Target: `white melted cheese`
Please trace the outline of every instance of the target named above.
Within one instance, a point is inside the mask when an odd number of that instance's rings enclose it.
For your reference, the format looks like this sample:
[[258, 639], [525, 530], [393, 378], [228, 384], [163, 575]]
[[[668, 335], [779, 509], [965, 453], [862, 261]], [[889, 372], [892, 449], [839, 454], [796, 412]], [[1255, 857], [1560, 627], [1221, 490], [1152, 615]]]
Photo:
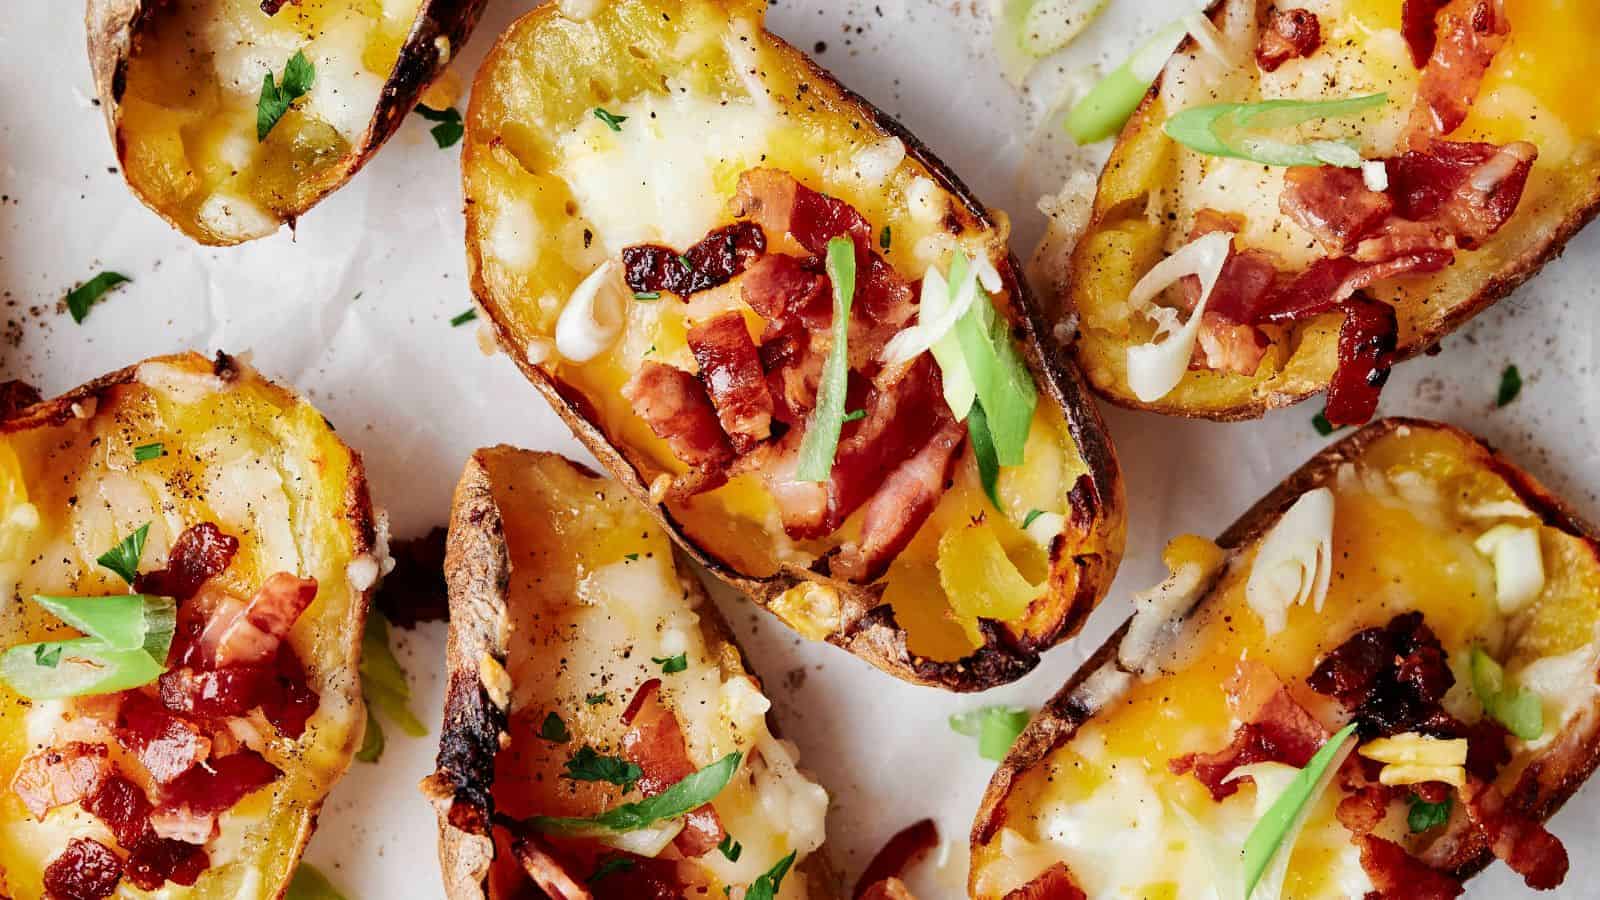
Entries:
[[1544, 727], [1540, 738], [1525, 744], [1529, 750], [1538, 750], [1552, 743], [1572, 720], [1581, 715], [1592, 714], [1594, 705], [1600, 697], [1600, 686], [1596, 682], [1596, 672], [1600, 662], [1600, 638], [1566, 654], [1538, 659], [1509, 674], [1509, 681], [1537, 694], [1541, 699], [1544, 711]]
[[626, 119], [616, 132], [594, 117], [588, 117], [559, 141], [557, 173], [566, 181], [578, 205], [593, 224], [595, 236], [609, 256], [617, 256], [625, 246], [648, 242], [686, 248], [705, 236], [725, 215], [729, 184], [743, 171], [760, 165], [764, 150], [781, 121], [773, 110], [749, 97], [723, 100], [673, 86], [667, 94], [645, 93], [608, 111]]
[[1309, 602], [1320, 614], [1326, 598], [1334, 563], [1332, 546], [1335, 504], [1333, 493], [1325, 486], [1305, 492], [1279, 519], [1262, 540], [1254, 558], [1246, 587], [1247, 603], [1260, 616], [1268, 636], [1281, 632], [1287, 623], [1288, 608]]
[[369, 72], [363, 64], [363, 54], [371, 29], [370, 21], [354, 11], [342, 15], [328, 24], [303, 52], [314, 67], [316, 75], [304, 107], [307, 112], [333, 126], [347, 142], [355, 145], [365, 133], [380, 99], [386, 75]]

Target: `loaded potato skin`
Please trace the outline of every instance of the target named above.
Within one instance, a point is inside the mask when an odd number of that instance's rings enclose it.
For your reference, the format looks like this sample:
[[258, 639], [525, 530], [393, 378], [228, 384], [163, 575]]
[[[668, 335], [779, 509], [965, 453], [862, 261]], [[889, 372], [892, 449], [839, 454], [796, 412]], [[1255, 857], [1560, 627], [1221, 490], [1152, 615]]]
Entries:
[[[0, 619], [0, 642], [9, 650], [0, 687], [0, 782], [0, 871], [10, 897], [101, 896], [136, 888], [174, 897], [282, 897], [315, 824], [318, 809], [361, 743], [364, 717], [357, 667], [369, 592], [380, 570], [373, 515], [361, 460], [309, 404], [229, 357], [187, 354], [152, 359], [101, 378], [58, 398], [9, 410], [0, 421], [0, 569], [12, 599]], [[71, 675], [83, 639], [30, 597], [43, 594], [94, 604], [140, 595], [177, 612], [166, 625], [172, 653], [160, 653], [150, 682], [125, 690], [50, 697], [12, 683], [19, 646], [67, 649], [23, 657], [47, 664], [44, 687]]]
[[[295, 220], [354, 175], [392, 135], [468, 38], [483, 10], [485, 0], [176, 0], [88, 0], [86, 23], [90, 61], [99, 99], [124, 176], [134, 195], [184, 234], [204, 244], [229, 245], [262, 237]], [[281, 107], [263, 99], [263, 78], [270, 79], [268, 92], [285, 91]], [[291, 72], [297, 53], [310, 68]]]
[[[1595, 531], [1514, 464], [1462, 430], [1422, 420], [1384, 419], [1313, 457], [1213, 542], [1187, 535], [1168, 545], [1168, 581], [1135, 597], [1136, 614], [1075, 674], [1025, 731], [990, 783], [972, 831], [974, 898], [1040, 896], [1022, 891], [1140, 891], [1204, 897], [1224, 870], [1203, 861], [1236, 858], [1242, 841], [1259, 836], [1272, 795], [1346, 722], [1357, 729], [1306, 804], [1269, 897], [1458, 897], [1463, 881], [1500, 857], [1533, 888], [1553, 887], [1567, 875], [1567, 853], [1543, 825], [1600, 764], [1596, 627], [1600, 622], [1600, 548]], [[1120, 864], [1141, 841], [1172, 840], [1160, 866]], [[1428, 767], [1440, 751], [1459, 754], [1451, 764]], [[1528, 549], [1504, 554], [1507, 536]], [[1287, 592], [1270, 587], [1290, 575]]]
[[[1053, 340], [1008, 248], [1005, 216], [990, 211], [911, 134], [763, 28], [761, 3], [697, 1], [662, 5], [620, 0], [569, 12], [549, 3], [515, 23], [493, 48], [475, 83], [462, 156], [470, 278], [500, 345], [608, 470], [663, 523], [691, 555], [805, 636], [842, 646], [900, 678], [955, 690], [979, 690], [1016, 679], [1036, 665], [1039, 653], [1076, 632], [1108, 586], [1125, 542], [1124, 496], [1114, 452], [1068, 355]], [[964, 423], [948, 404], [952, 379], [929, 353], [885, 363], [886, 344], [913, 326], [927, 271], [942, 278], [957, 256], [987, 270], [976, 308], [993, 313], [990, 340], [1026, 399], [1015, 456], [985, 477]], [[846, 396], [833, 468], [820, 478], [790, 476], [824, 395], [823, 357], [834, 342], [826, 243], [845, 233], [855, 245]], [[1004, 574], [1008, 592], [986, 589], [993, 572]]]
[[[793, 747], [773, 736], [762, 689], [706, 593], [655, 521], [617, 485], [560, 456], [499, 446], [471, 456], [456, 491], [445, 560], [451, 615], [448, 643], [449, 679], [437, 771], [422, 786], [438, 810], [446, 894], [454, 900], [521, 896], [531, 885], [570, 897], [681, 896], [747, 887], [781, 865], [777, 898], [832, 898], [839, 894], [821, 847], [827, 794], [798, 768]], [[639, 796], [657, 797], [674, 782], [733, 751], [742, 754], [737, 773], [711, 800], [686, 816], [628, 831], [577, 836], [539, 829], [541, 817], [603, 816]]]
[[[1185, 41], [1123, 131], [1100, 178], [1087, 229], [1071, 254], [1056, 312], [1076, 322], [1075, 355], [1094, 390], [1115, 404], [1176, 415], [1226, 420], [1254, 418], [1327, 389], [1334, 424], [1360, 424], [1369, 417], [1390, 364], [1436, 347], [1444, 336], [1533, 276], [1600, 210], [1599, 123], [1577, 87], [1597, 73], [1582, 38], [1597, 25], [1592, 7], [1540, 1], [1433, 3], [1419, 0], [1310, 1], [1292, 4], [1215, 3], [1207, 42]], [[1149, 387], [1131, 355], [1159, 343], [1169, 311], [1182, 319], [1196, 304], [1192, 287], [1173, 287], [1149, 301], [1132, 302], [1136, 286], [1163, 259], [1216, 229], [1234, 232], [1231, 257], [1203, 314], [1186, 372]], [[1288, 128], [1211, 128], [1198, 145], [1180, 120], [1220, 105], [1310, 104], [1375, 100], [1361, 109], [1310, 114]], [[1348, 146], [1360, 155], [1338, 165], [1272, 160], [1246, 139], [1263, 135], [1302, 151], [1317, 141]]]

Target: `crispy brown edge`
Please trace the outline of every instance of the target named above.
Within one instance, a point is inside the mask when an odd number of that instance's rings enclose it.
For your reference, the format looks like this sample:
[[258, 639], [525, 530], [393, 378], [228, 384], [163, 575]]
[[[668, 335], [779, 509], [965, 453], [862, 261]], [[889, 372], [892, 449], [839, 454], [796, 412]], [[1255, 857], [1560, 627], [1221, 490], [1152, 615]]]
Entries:
[[[1506, 480], [1520, 498], [1544, 523], [1586, 541], [1600, 563], [1600, 532], [1531, 476], [1479, 438], [1455, 426], [1423, 419], [1396, 417], [1376, 421], [1319, 452], [1248, 509], [1217, 540], [1218, 546], [1232, 552], [1259, 540], [1304, 492], [1332, 481], [1341, 465], [1358, 460], [1372, 444], [1402, 429], [1433, 430], [1449, 434], [1466, 443], [1482, 465]], [[1099, 712], [1075, 701], [1072, 694], [1098, 669], [1117, 660], [1118, 647], [1129, 626], [1125, 621], [1071, 677], [1032, 720], [992, 777], [983, 797], [970, 834], [972, 849], [990, 843], [1004, 822], [1006, 802], [1021, 776], [1041, 763], [1073, 737], [1079, 727]], [[1508, 795], [1508, 808], [1545, 822], [1564, 804], [1600, 764], [1600, 719], [1592, 709], [1587, 722], [1579, 718], [1550, 748], [1533, 759]], [[1490, 849], [1464, 842], [1462, 858], [1452, 860], [1447, 867], [1458, 878], [1469, 878], [1494, 860]], [[969, 893], [976, 898], [976, 867], [969, 875]], [[1209, 592], [1192, 606], [1189, 616], [1212, 596]]]
[[[308, 403], [301, 395], [240, 365], [232, 356], [219, 351], [211, 361], [194, 352], [148, 359], [107, 374], [56, 397], [14, 411], [0, 419], [0, 434], [10, 434], [41, 427], [57, 427], [77, 416], [72, 409], [106, 391], [136, 381], [139, 367], [151, 361], [193, 365], [209, 365], [214, 375], [227, 381], [251, 376], [296, 403]], [[350, 456], [351, 466], [345, 501], [345, 517], [354, 529], [353, 557], [372, 552], [377, 542], [375, 518], [363, 458], [354, 448], [344, 445]], [[351, 708], [358, 711], [364, 708], [358, 668], [365, 625], [375, 584], [362, 591], [353, 605], [352, 618], [346, 621], [346, 639], [342, 654], [347, 662], [344, 699]], [[319, 813], [327, 794], [306, 806], [292, 852], [295, 863], [271, 897], [281, 900], [286, 895], [296, 866], [317, 826]], [[329, 780], [330, 789], [348, 768], [361, 741], [363, 729], [356, 728], [343, 752], [345, 766]]]
[[[1455, 306], [1441, 323], [1415, 334], [1396, 348], [1395, 362], [1407, 361], [1434, 348], [1444, 337], [1536, 275], [1548, 263], [1561, 255], [1568, 241], [1600, 213], [1600, 182], [1584, 205], [1574, 209], [1552, 232], [1549, 240], [1508, 262], [1472, 296]], [[1294, 405], [1326, 390], [1326, 384], [1304, 391], [1276, 391], [1258, 400], [1226, 408], [1202, 410], [1182, 407], [1161, 401], [1147, 403], [1084, 376], [1094, 394], [1119, 407], [1195, 419], [1234, 421], [1261, 418], [1268, 411]], [[1147, 116], [1160, 91], [1165, 72], [1164, 68], [1120, 133], [1105, 168], [1117, 165], [1125, 158], [1124, 138]], [[1098, 179], [1093, 212], [1083, 236], [1102, 226], [1108, 209], [1101, 209]], [[1083, 244], [1082, 235], [1069, 260], [1069, 276], [1078, 271], [1078, 253]], [[1215, 22], [1225, 11], [1226, 3], [1214, 0], [1208, 13]], [[1075, 326], [1071, 344], [1073, 357], [1079, 360], [1079, 335]], [[1193, 37], [1186, 37], [1176, 52], [1181, 54], [1194, 46]], [[1057, 308], [1064, 307], [1068, 297], [1058, 297]], [[1077, 320], [1076, 308], [1065, 311]]]
[[[488, 0], [423, 0], [393, 69], [389, 73], [363, 137], [337, 165], [337, 176], [316, 196], [284, 219], [291, 229], [299, 217], [350, 180], [402, 124], [425, 89], [444, 69], [465, 43], [481, 17]], [[88, 0], [85, 21], [89, 61], [97, 93], [124, 180], [133, 194], [145, 205], [178, 230], [203, 245], [230, 246], [249, 240], [218, 240], [209, 235], [189, 231], [178, 218], [158, 206], [127, 177], [126, 148], [121, 121], [121, 101], [126, 85], [126, 68], [137, 43], [139, 28], [168, 0]]]
[[[447, 642], [448, 683], [436, 772], [423, 780], [422, 791], [435, 806], [439, 825], [439, 849], [446, 893], [451, 900], [482, 900], [488, 896], [485, 883], [495, 851], [492, 835], [494, 762], [498, 752], [510, 742], [507, 710], [500, 708], [484, 687], [479, 664], [485, 653], [504, 669], [509, 645], [508, 591], [512, 565], [485, 453], [510, 454], [530, 463], [542, 459], [555, 460], [598, 482], [605, 477], [559, 454], [500, 446], [478, 450], [467, 462], [452, 504], [445, 565], [451, 614]], [[688, 565], [688, 556], [675, 549], [673, 561], [715, 655], [724, 647], [733, 648], [745, 672], [760, 682], [728, 624]], [[798, 868], [808, 874], [814, 900], [838, 897], [838, 879], [823, 849], [808, 855]], [[768, 726], [777, 735], [777, 724], [769, 711]]]
[[[483, 280], [477, 247], [470, 238], [477, 215], [466, 178], [478, 144], [469, 137], [461, 158], [468, 227], [468, 266], [472, 289], [507, 354], [602, 465], [656, 515], [678, 545], [697, 562], [765, 608], [789, 588], [807, 581], [830, 587], [840, 595], [844, 625], [826, 639], [905, 681], [956, 691], [980, 691], [1015, 681], [1037, 666], [1041, 652], [1077, 633], [1108, 590], [1126, 543], [1126, 500], [1118, 460], [1103, 420], [1068, 349], [1051, 339], [1049, 321], [1026, 283], [1013, 253], [1000, 268], [1023, 314], [1012, 332], [1024, 345], [1028, 365], [1050, 398], [1062, 408], [1069, 431], [1089, 471], [1069, 491], [1069, 520], [1094, 548], [1072, 553], [1070, 568], [1059, 567], [1062, 543], [1052, 548], [1052, 584], [1072, 581], [1072, 595], [1055, 626], [1040, 634], [1018, 636], [991, 621], [979, 622], [987, 644], [963, 660], [937, 661], [913, 655], [889, 605], [881, 604], [882, 585], [857, 585], [790, 564], [768, 578], [747, 576], [713, 552], [694, 543], [665, 505], [652, 502], [649, 487], [631, 462], [588, 417], [588, 403], [530, 362], [515, 342], [515, 332]], [[839, 92], [842, 101], [905, 144], [907, 155], [924, 166], [978, 224], [994, 230], [997, 219], [931, 150], [895, 119], [837, 81], [827, 70], [762, 26], [762, 36], [803, 66], [807, 75]], [[477, 82], [487, 80], [522, 20], [499, 38], [478, 71]], [[559, 15], [555, 5], [547, 2], [524, 17]], [[488, 93], [476, 84], [467, 123], [474, 122], [478, 98]]]

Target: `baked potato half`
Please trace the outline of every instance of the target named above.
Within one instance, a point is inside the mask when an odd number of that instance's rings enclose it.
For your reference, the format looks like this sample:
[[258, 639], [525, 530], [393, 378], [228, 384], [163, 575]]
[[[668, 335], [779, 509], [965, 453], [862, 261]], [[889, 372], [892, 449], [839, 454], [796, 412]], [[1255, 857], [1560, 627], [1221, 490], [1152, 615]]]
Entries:
[[150, 359], [55, 398], [0, 414], [0, 575], [8, 601], [0, 616], [0, 891], [14, 898], [130, 896], [269, 899], [283, 897], [323, 801], [360, 746], [365, 718], [357, 668], [369, 589], [379, 573], [373, 518], [361, 461], [310, 404], [224, 355], [213, 361], [191, 354]]
[[460, 49], [483, 11], [482, 0], [88, 0], [86, 21], [89, 57], [98, 95], [125, 179], [135, 195], [174, 227], [202, 244], [231, 245], [268, 235], [296, 219], [354, 175], [398, 128], [425, 90]]
[[[619, 486], [558, 455], [499, 447], [480, 450], [469, 460], [454, 497], [445, 566], [451, 615], [448, 642], [449, 679], [437, 772], [423, 784], [438, 810], [446, 894], [454, 900], [527, 896], [531, 882], [552, 896], [615, 898], [721, 895], [765, 880], [783, 898], [830, 898], [839, 894], [822, 852], [827, 793], [796, 767], [796, 750], [773, 735], [767, 699], [714, 605], [658, 523]], [[730, 766], [717, 784], [666, 818], [638, 812], [713, 768]], [[631, 811], [631, 821], [597, 827]]]
[[1566, 851], [1542, 825], [1593, 771], [1600, 756], [1600, 550], [1594, 531], [1509, 461], [1461, 430], [1420, 420], [1387, 419], [1353, 434], [1314, 457], [1213, 542], [1192, 535], [1168, 546], [1169, 580], [1135, 598], [1136, 612], [1030, 723], [991, 782], [972, 831], [971, 894], [983, 898], [1012, 897], [1026, 885], [1078, 888], [1091, 896], [1242, 897], [1240, 877], [1260, 877], [1254, 897], [1455, 897], [1466, 879], [1499, 856], [1534, 888], [1551, 888], [1567, 873]]
[[[1203, 41], [1185, 40], [1119, 138], [1099, 181], [1089, 225], [1071, 256], [1058, 312], [1076, 322], [1076, 356], [1094, 390], [1117, 404], [1170, 414], [1228, 420], [1256, 417], [1329, 388], [1330, 421], [1356, 425], [1369, 419], [1390, 363], [1436, 347], [1442, 337], [1534, 275], [1600, 208], [1600, 113], [1580, 86], [1600, 77], [1600, 63], [1583, 42], [1600, 24], [1595, 6], [1548, 0], [1387, 0], [1261, 4], [1216, 2]], [[1157, 294], [1174, 276], [1206, 269], [1205, 253], [1136, 291], [1158, 263], [1216, 232], [1233, 232], [1231, 253], [1192, 330], [1179, 325], [1198, 306], [1194, 282]]]
[[1077, 372], [1049, 336], [1007, 245], [1007, 219], [986, 209], [916, 138], [763, 27], [764, 4], [745, 0], [609, 1], [585, 5], [546, 4], [503, 34], [476, 77], [463, 154], [469, 269], [474, 291], [502, 347], [590, 449], [693, 557], [811, 640], [827, 640], [908, 681], [978, 691], [1022, 676], [1043, 651], [1076, 631], [1108, 587], [1125, 542], [1124, 496], [1114, 452]]

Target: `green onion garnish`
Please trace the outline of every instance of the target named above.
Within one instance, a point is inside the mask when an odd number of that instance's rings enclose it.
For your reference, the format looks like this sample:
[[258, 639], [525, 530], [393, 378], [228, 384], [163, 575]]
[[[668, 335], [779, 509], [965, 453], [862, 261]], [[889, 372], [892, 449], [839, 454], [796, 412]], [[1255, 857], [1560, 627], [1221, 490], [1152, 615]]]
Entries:
[[1279, 851], [1288, 852], [1293, 848], [1283, 846], [1286, 838], [1290, 835], [1302, 813], [1315, 798], [1324, 783], [1324, 774], [1345, 749], [1345, 745], [1357, 729], [1358, 723], [1352, 722], [1335, 734], [1299, 772], [1251, 830], [1242, 850], [1245, 883], [1244, 896], [1249, 897], [1274, 857]]
[[847, 346], [849, 323], [855, 287], [856, 266], [854, 242], [849, 238], [840, 236], [829, 240], [826, 251], [826, 269], [832, 285], [834, 303], [832, 327], [832, 346], [824, 363], [816, 406], [802, 441], [796, 477], [800, 481], [819, 482], [829, 479], [844, 418], [849, 362]]
[[148, 649], [153, 657], [164, 660], [176, 624], [176, 604], [173, 599], [139, 594], [126, 594], [101, 597], [73, 597], [34, 595], [33, 601], [59, 619], [112, 650], [121, 651]]
[[34, 602], [88, 636], [69, 640], [28, 643], [12, 647], [0, 657], [0, 675], [18, 694], [38, 700], [116, 692], [148, 684], [162, 674], [175, 629], [176, 605], [170, 598], [130, 594], [105, 597], [66, 597], [35, 595]]
[[477, 318], [478, 314], [476, 308], [470, 308], [456, 315], [449, 320], [452, 327], [458, 327]]
[[980, 755], [985, 759], [997, 762], [1004, 760], [1010, 749], [1030, 720], [1030, 712], [1024, 708], [1011, 706], [991, 706], [949, 716], [950, 728], [961, 735], [978, 738]]
[[156, 442], [135, 447], [133, 453], [136, 462], [144, 462], [159, 458], [166, 455], [166, 453], [163, 443]]
[[1504, 726], [1515, 736], [1526, 741], [1537, 740], [1544, 733], [1543, 708], [1539, 696], [1533, 691], [1506, 685], [1502, 667], [1479, 646], [1471, 650], [1470, 665], [1473, 688], [1487, 714]]
[[302, 861], [297, 865], [290, 884], [284, 896], [284, 900], [346, 900], [343, 896], [322, 873], [310, 864]]
[[148, 521], [119, 542], [109, 550], [97, 558], [97, 564], [114, 572], [131, 586], [135, 581], [139, 564], [150, 526]]
[[792, 851], [789, 855], [783, 858], [769, 870], [757, 878], [750, 886], [745, 895], [745, 900], [771, 900], [775, 897], [783, 879], [797, 858], [797, 851]]
[[988, 421], [981, 402], [974, 402], [969, 411], [967, 422], [969, 438], [971, 442], [974, 458], [984, 492], [997, 510], [1001, 509], [997, 493], [997, 484], [1000, 465]]
[[569, 818], [537, 816], [529, 820], [531, 827], [544, 832], [571, 837], [597, 837], [640, 830], [662, 820], [680, 817], [714, 799], [731, 779], [739, 766], [743, 754], [736, 751], [679, 781], [660, 794], [634, 803], [627, 803], [589, 818]]
[[359, 668], [364, 696], [369, 706], [376, 707], [405, 733], [414, 737], [421, 737], [428, 734], [428, 730], [409, 709], [410, 688], [404, 672], [390, 647], [388, 622], [382, 614], [375, 610], [369, 612], [362, 642], [362, 656]]
[[999, 466], [1018, 466], [1024, 462], [1024, 450], [1037, 402], [1037, 392], [1033, 379], [1011, 337], [1009, 325], [988, 300], [986, 292], [980, 292], [979, 300], [957, 324], [955, 328], [967, 370], [971, 377], [977, 400], [981, 404]]
[[1181, 20], [1164, 26], [1134, 52], [1127, 61], [1101, 79], [1069, 112], [1065, 125], [1068, 132], [1078, 144], [1093, 143], [1113, 136], [1118, 133], [1139, 105], [1167, 62], [1187, 33], [1188, 25]]
[[676, 674], [685, 671], [688, 666], [687, 656], [686, 652], [672, 657], [652, 657], [652, 662], [661, 666], [662, 674]]
[[1263, 137], [1261, 133], [1287, 129], [1311, 120], [1351, 116], [1385, 105], [1389, 99], [1386, 92], [1348, 99], [1321, 101], [1274, 100], [1255, 103], [1221, 103], [1186, 109], [1171, 117], [1163, 127], [1167, 135], [1198, 153], [1242, 159], [1273, 166], [1312, 166], [1331, 165], [1357, 169], [1364, 162], [1355, 146], [1345, 141], [1316, 140], [1301, 144]]
[[1416, 795], [1412, 795], [1407, 820], [1410, 831], [1414, 834], [1421, 833], [1447, 822], [1452, 808], [1452, 798], [1447, 795], [1443, 801], [1438, 803], [1430, 803]]
[[654, 301], [659, 299], [661, 295], [659, 291], [636, 291], [632, 294], [636, 301], [645, 302]]
[[1497, 394], [1496, 403], [1497, 408], [1503, 408], [1515, 400], [1520, 393], [1523, 383], [1518, 367], [1514, 365], [1509, 365], [1503, 370]]
[[113, 271], [103, 271], [66, 293], [65, 302], [69, 313], [76, 323], [81, 324], [87, 316], [92, 305], [102, 299], [107, 292], [119, 285], [132, 282], [127, 276]]
[[596, 107], [593, 111], [594, 116], [603, 122], [613, 132], [621, 132], [621, 123], [627, 120], [628, 116], [618, 116], [613, 114], [601, 107]]

